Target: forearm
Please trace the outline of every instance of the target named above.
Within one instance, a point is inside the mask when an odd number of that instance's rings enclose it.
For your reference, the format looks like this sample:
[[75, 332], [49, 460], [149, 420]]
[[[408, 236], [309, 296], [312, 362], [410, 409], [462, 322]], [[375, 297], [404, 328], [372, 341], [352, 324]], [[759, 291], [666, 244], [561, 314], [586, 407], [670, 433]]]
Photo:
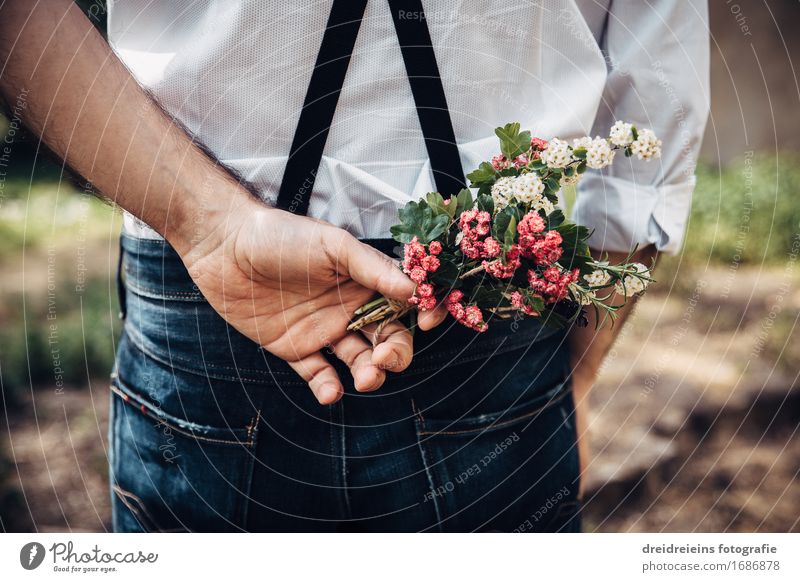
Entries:
[[2, 68], [0, 91], [6, 103], [13, 103], [23, 94], [26, 104], [24, 123], [74, 170], [88, 180], [110, 200], [143, 220], [170, 241], [182, 253], [208, 234], [206, 230], [236, 205], [251, 203], [251, 196], [235, 179], [199, 149], [180, 127], [173, 123], [139, 86], [105, 41], [79, 9], [70, 0], [50, 0], [33, 4], [25, 0], [7, 0], [0, 9], [0, 61]]
[[[616, 312], [617, 317], [613, 327], [610, 321], [598, 322], [603, 324], [598, 330], [597, 315], [593, 309], [587, 309], [589, 324], [582, 328], [576, 327], [571, 330], [569, 337], [575, 394], [576, 400], [583, 399], [585, 393], [592, 385], [603, 361], [619, 334], [636, 301], [636, 297], [628, 298], [626, 305]], [[643, 263], [649, 267], [652, 261], [656, 256], [656, 249], [652, 244], [634, 254], [630, 261]], [[612, 252], [609, 256], [609, 261], [613, 264], [620, 263], [627, 258], [627, 254]], [[617, 305], [625, 303], [624, 298], [615, 293], [609, 301]], [[600, 253], [594, 252], [595, 258], [599, 258]], [[600, 318], [605, 317], [601, 312]]]

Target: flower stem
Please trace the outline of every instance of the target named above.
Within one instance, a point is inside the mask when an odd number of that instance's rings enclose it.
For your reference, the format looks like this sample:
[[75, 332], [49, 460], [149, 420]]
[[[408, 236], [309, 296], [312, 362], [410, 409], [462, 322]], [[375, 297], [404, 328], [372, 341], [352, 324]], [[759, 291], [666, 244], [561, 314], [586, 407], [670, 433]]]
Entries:
[[484, 269], [483, 265], [480, 265], [466, 272], [459, 276], [459, 279], [464, 279], [468, 277], [481, 272], [485, 270]]
[[370, 302], [365, 304], [359, 308], [354, 312], [354, 315], [361, 315], [366, 313], [377, 307], [387, 303], [387, 299], [382, 296]]

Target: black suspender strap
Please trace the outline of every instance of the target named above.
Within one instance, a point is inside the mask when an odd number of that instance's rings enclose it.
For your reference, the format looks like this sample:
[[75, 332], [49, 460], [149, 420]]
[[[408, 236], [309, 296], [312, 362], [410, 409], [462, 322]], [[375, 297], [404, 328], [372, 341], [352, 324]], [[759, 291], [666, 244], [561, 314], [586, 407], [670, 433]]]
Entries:
[[437, 189], [443, 196], [447, 197], [466, 187], [464, 174], [446, 99], [421, 0], [388, 0], [408, 76]]
[[[318, 169], [365, 9], [367, 0], [334, 0], [322, 42], [293, 141], [277, 200], [277, 207], [298, 214], [306, 214]], [[421, 0], [388, 0], [416, 107], [437, 188], [443, 195], [448, 196], [465, 187], [464, 174]]]
[[320, 162], [366, 6], [368, 0], [334, 0], [321, 45], [294, 137], [277, 200], [277, 207], [297, 214], [306, 215], [311, 194]]

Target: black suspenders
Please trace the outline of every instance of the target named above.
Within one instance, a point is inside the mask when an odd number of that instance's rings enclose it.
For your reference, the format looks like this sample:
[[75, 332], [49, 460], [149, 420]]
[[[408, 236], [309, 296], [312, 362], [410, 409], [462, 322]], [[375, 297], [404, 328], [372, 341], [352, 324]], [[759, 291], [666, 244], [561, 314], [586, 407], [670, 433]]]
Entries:
[[[318, 169], [365, 9], [367, 0], [334, 0], [333, 4], [292, 144], [277, 200], [277, 207], [298, 214], [306, 214]], [[421, 0], [388, 0], [432, 169], [437, 190], [446, 197], [465, 187], [465, 180], [447, 104]]]

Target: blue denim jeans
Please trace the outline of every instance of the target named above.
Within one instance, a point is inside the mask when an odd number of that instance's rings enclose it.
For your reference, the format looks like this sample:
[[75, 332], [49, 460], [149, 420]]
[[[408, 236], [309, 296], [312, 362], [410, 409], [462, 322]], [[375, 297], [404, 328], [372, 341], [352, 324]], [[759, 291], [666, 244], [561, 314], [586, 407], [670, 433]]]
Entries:
[[535, 320], [493, 321], [488, 332], [479, 335], [449, 320], [434, 331], [415, 334], [415, 358], [407, 372], [391, 374], [380, 390], [366, 395], [354, 392], [347, 370], [335, 362], [347, 390], [337, 404], [322, 407], [292, 368], [231, 328], [209, 305], [193, 283], [177, 254], [164, 242], [123, 237], [125, 323], [111, 385], [110, 456], [114, 531], [580, 531], [579, 466], [565, 333], [541, 327]]

